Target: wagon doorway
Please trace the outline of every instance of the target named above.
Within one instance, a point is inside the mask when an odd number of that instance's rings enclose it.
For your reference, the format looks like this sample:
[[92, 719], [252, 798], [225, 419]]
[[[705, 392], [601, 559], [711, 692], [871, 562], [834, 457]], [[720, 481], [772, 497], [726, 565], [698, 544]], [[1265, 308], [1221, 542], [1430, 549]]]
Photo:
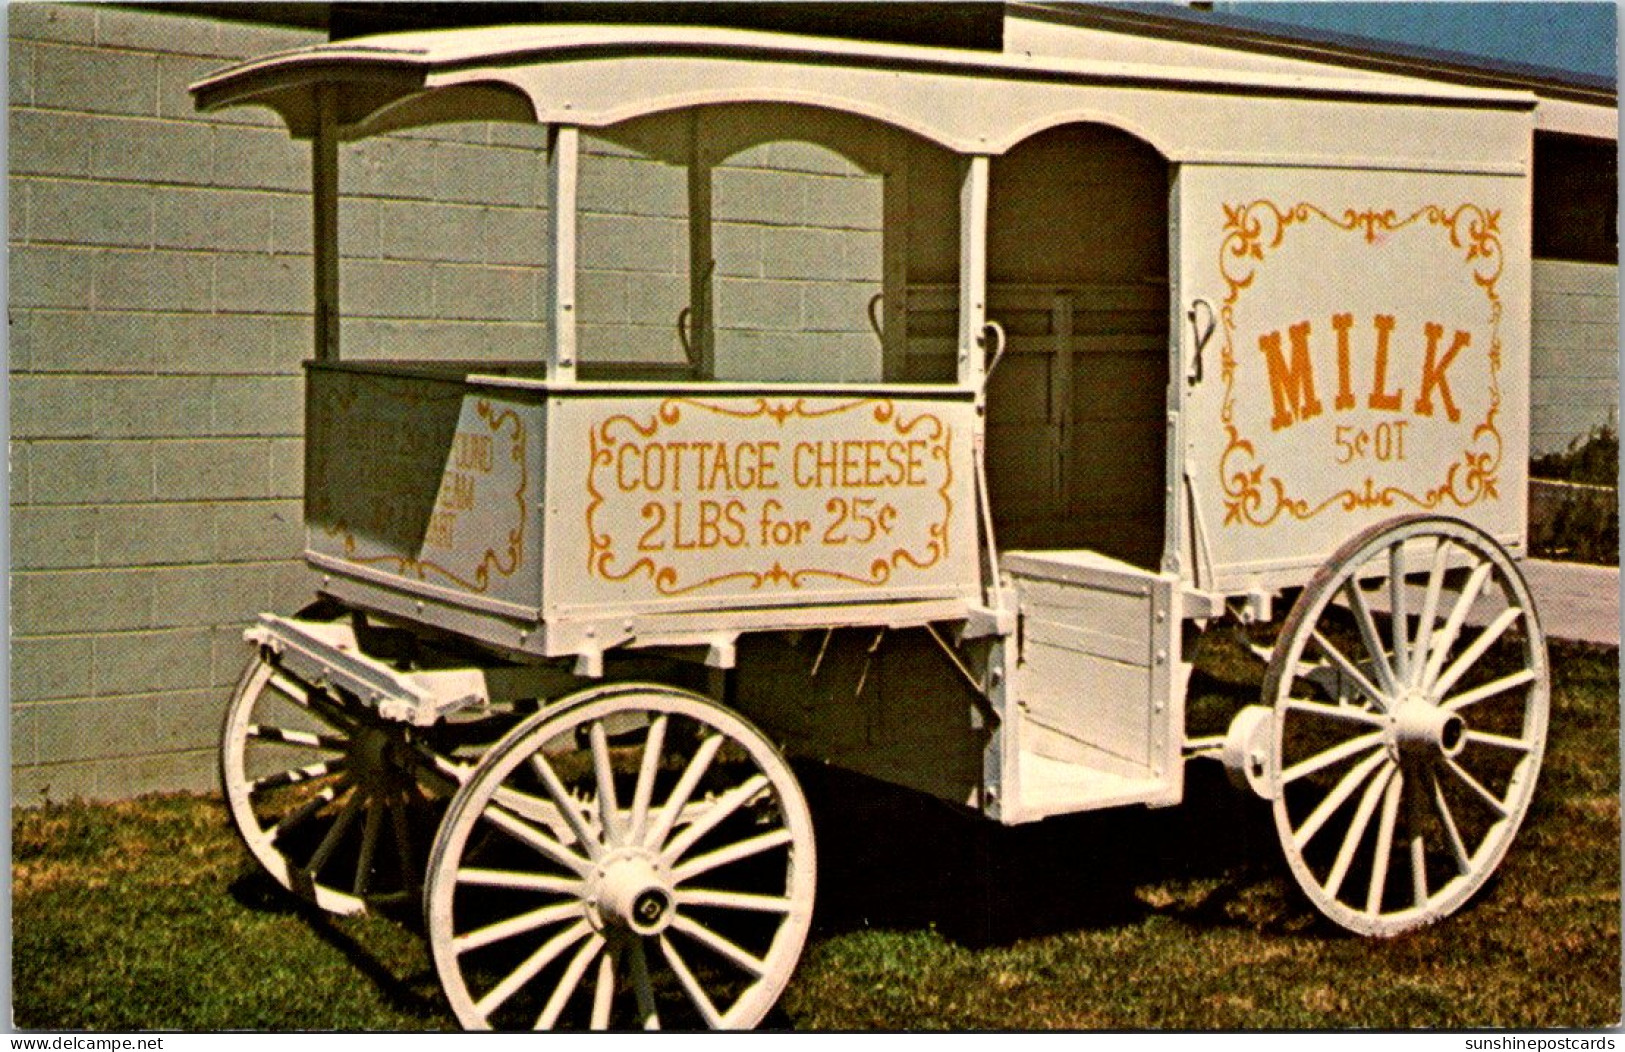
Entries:
[[1163, 549], [1168, 333], [1169, 164], [1155, 149], [1126, 133], [1103, 125], [1077, 124], [1050, 129], [1023, 142], [992, 162], [988, 231], [988, 316], [1004, 327], [1008, 346], [989, 387], [988, 465], [990, 497], [998, 542], [1005, 549], [1088, 549], [1150, 569], [1159, 567]]

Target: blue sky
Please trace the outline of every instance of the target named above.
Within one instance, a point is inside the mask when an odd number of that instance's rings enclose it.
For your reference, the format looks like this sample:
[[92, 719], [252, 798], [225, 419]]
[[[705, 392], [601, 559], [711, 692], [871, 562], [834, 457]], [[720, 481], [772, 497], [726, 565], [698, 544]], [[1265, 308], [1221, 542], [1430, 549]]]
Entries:
[[1307, 26], [1332, 32], [1396, 41], [1417, 47], [1454, 52], [1611, 78], [1616, 76], [1617, 9], [1613, 2], [1417, 2], [1289, 2], [1218, 2], [1213, 7], [1217, 13]]

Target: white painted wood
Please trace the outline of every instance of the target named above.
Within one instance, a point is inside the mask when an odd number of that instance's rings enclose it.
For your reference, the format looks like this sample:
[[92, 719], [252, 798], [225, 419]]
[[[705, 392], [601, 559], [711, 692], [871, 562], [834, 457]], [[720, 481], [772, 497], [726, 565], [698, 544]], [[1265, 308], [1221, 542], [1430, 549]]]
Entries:
[[958, 362], [958, 382], [963, 386], [979, 389], [983, 386], [986, 310], [986, 299], [989, 174], [989, 157], [974, 154], [966, 160], [961, 186], [960, 209], [960, 247]]
[[549, 323], [554, 337], [548, 355], [548, 378], [556, 382], [569, 383], [575, 379], [577, 360], [576, 272], [577, 262], [577, 194], [579, 171], [579, 129], [571, 125], [558, 125], [553, 129], [549, 146], [549, 218], [553, 238], [551, 265], [549, 269]]

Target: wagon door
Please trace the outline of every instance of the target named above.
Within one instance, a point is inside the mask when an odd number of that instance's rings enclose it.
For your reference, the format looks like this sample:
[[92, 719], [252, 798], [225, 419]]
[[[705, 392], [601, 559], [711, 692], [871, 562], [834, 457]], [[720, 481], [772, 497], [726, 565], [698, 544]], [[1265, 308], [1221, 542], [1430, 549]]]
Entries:
[[1176, 183], [1179, 293], [1183, 311], [1185, 481], [1188, 491], [1180, 556], [1199, 585], [1233, 593], [1299, 582], [1343, 541], [1368, 525], [1407, 513], [1427, 511], [1467, 518], [1515, 548], [1522, 545], [1527, 447], [1528, 225], [1525, 176], [1520, 171], [1434, 172], [1262, 167], [1184, 166]]

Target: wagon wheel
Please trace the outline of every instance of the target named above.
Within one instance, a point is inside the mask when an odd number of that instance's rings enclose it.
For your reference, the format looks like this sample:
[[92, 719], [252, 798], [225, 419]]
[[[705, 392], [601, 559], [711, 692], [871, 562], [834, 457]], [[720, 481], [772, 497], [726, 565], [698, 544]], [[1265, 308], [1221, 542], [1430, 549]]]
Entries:
[[1286, 621], [1264, 681], [1264, 699], [1275, 706], [1271, 778], [1277, 829], [1293, 874], [1314, 905], [1336, 923], [1362, 934], [1389, 936], [1441, 919], [1460, 907], [1495, 871], [1530, 804], [1544, 748], [1550, 695], [1546, 642], [1520, 570], [1490, 536], [1459, 520], [1416, 516], [1373, 527], [1343, 546], [1309, 584]]
[[600, 689], [567, 699], [527, 720], [495, 747], [453, 800], [436, 839], [426, 886], [429, 937], [439, 975], [456, 1015], [466, 1028], [744, 1028], [756, 1024], [777, 1000], [796, 966], [810, 923], [815, 875], [813, 832], [805, 801], [788, 765], [758, 730], [701, 696], [661, 686], [639, 684]]
[[368, 904], [414, 897], [419, 885], [434, 807], [419, 780], [427, 775], [410, 728], [381, 719], [364, 707], [299, 680], [261, 652], [252, 660], [236, 690], [226, 716], [221, 757], [222, 782], [234, 824], [253, 855], [276, 881], [330, 912], [346, 914], [362, 911]]

